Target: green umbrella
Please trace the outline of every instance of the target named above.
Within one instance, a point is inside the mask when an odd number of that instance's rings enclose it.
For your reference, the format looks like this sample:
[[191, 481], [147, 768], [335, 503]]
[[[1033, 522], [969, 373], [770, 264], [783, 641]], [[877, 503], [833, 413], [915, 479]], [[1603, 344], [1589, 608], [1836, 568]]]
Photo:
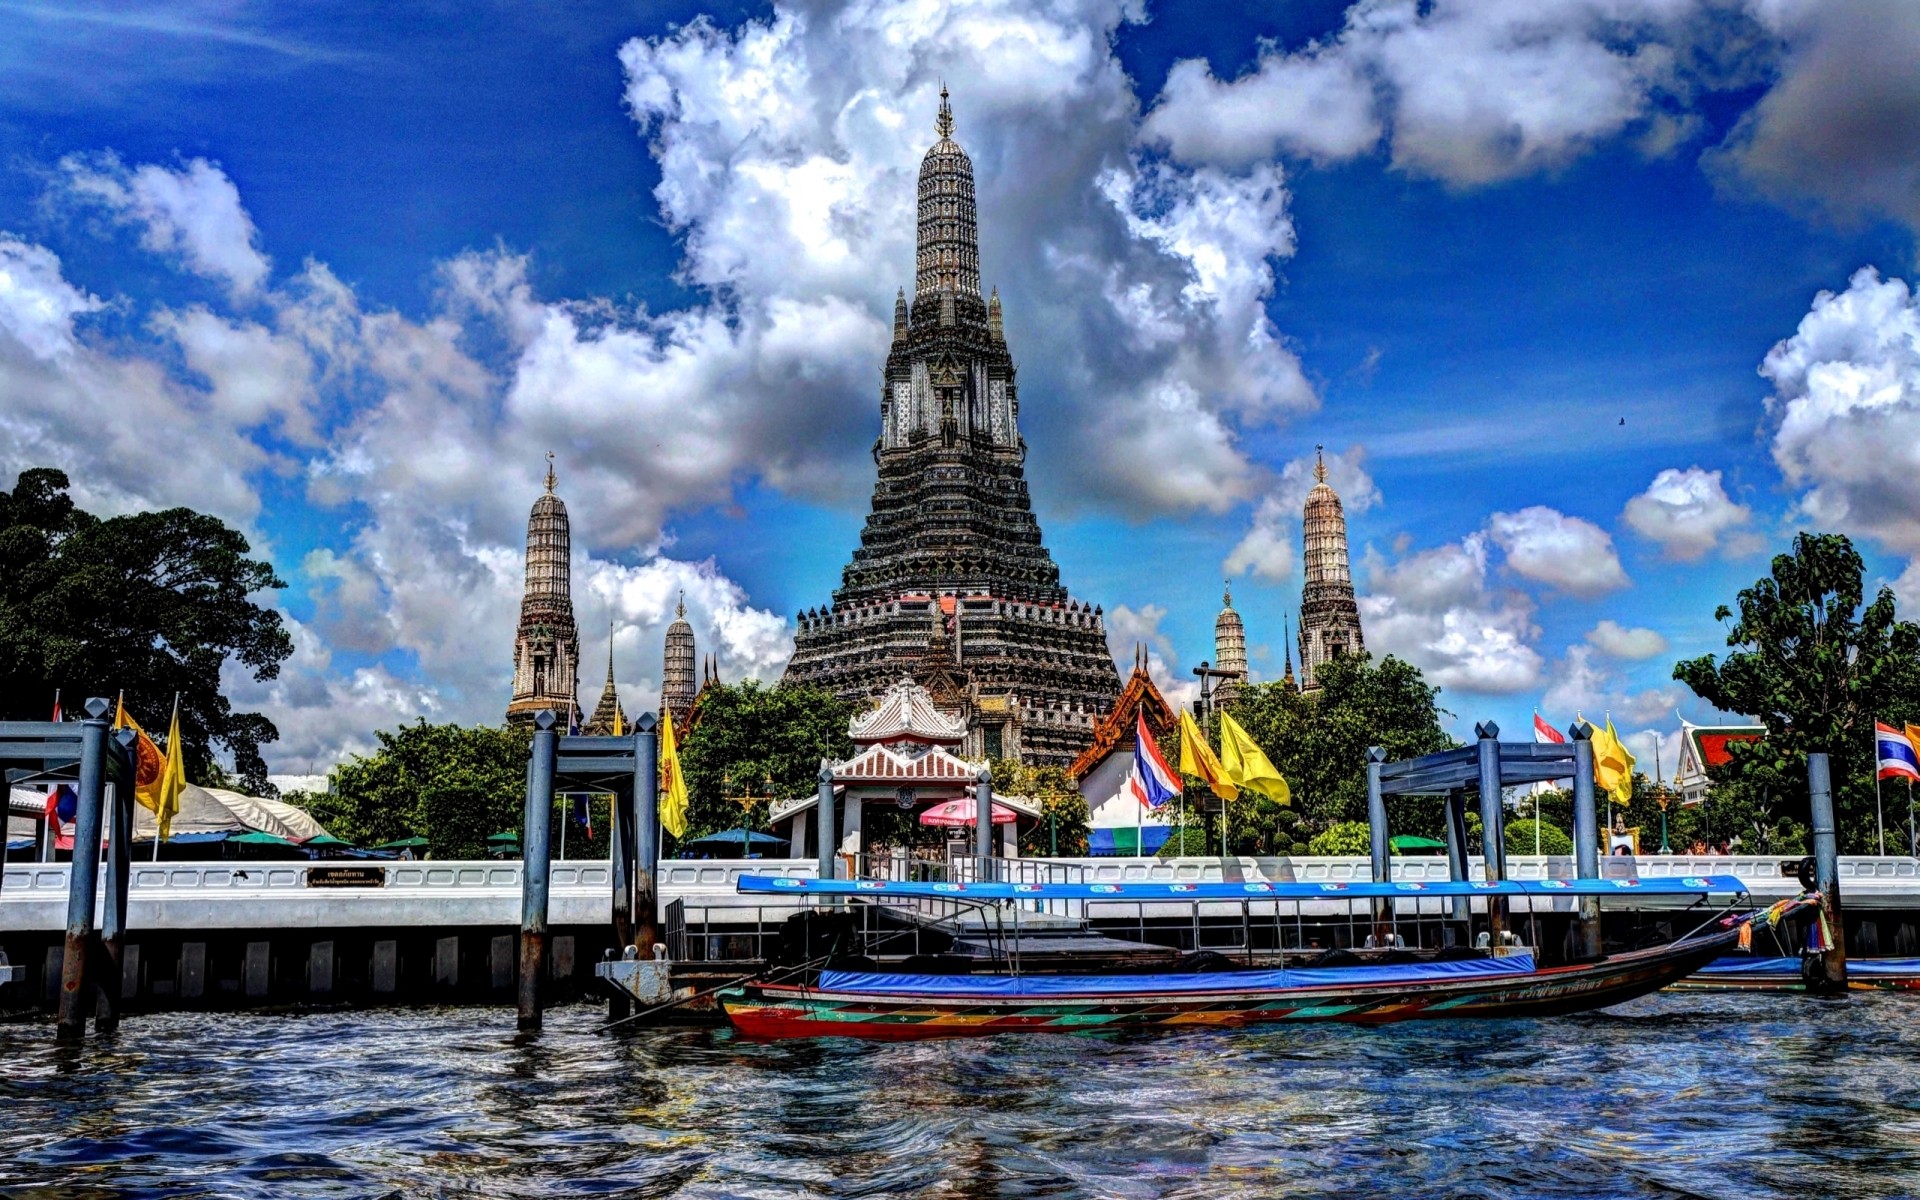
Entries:
[[226, 839], [229, 844], [293, 846], [297, 844], [286, 839], [265, 832], [251, 830], [244, 833], [230, 836]]
[[1389, 839], [1390, 848], [1395, 852], [1402, 853], [1412, 850], [1445, 850], [1446, 842], [1413, 835], [1400, 835]]
[[415, 836], [392, 841], [378, 845], [373, 849], [382, 850], [398, 850], [427, 848], [430, 844], [427, 838]]
[[352, 843], [346, 841], [327, 834], [323, 834], [305, 840], [299, 843], [303, 848], [324, 847], [351, 847]]
[[506, 831], [489, 835], [486, 840], [488, 844], [518, 842], [520, 837], [519, 832]]

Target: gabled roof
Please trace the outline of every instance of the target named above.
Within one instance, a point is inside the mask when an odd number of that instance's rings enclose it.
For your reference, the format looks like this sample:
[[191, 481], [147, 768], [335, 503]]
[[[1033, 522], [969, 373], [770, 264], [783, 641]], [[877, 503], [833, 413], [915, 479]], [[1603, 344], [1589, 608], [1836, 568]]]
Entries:
[[1710, 768], [1721, 766], [1731, 761], [1729, 743], [1759, 741], [1766, 736], [1766, 728], [1761, 725], [1698, 726], [1682, 719], [1682, 730], [1685, 735], [1682, 756], [1675, 782], [1688, 777], [1703, 777]]
[[1135, 667], [1114, 706], [1094, 728], [1091, 742], [1067, 770], [1075, 780], [1082, 779], [1108, 757], [1123, 746], [1131, 747], [1135, 732], [1136, 713], [1144, 713], [1149, 730], [1158, 737], [1178, 725], [1178, 716], [1160, 693], [1148, 674], [1141, 654], [1137, 653]]
[[973, 783], [984, 764], [964, 760], [937, 745], [917, 755], [902, 752], [884, 743], [867, 746], [852, 758], [832, 766], [835, 784], [856, 783], [967, 785]]
[[854, 718], [850, 723], [849, 735], [857, 743], [875, 743], [908, 740], [938, 745], [959, 743], [965, 736], [965, 724], [940, 712], [928, 690], [910, 677], [903, 677], [882, 696], [875, 708]]

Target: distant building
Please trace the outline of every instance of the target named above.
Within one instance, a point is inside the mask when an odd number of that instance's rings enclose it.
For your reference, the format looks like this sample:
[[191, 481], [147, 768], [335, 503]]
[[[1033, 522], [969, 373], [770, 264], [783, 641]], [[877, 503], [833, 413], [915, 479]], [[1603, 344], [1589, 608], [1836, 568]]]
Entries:
[[1307, 496], [1303, 513], [1304, 575], [1299, 637], [1303, 689], [1318, 689], [1320, 668], [1335, 658], [1364, 652], [1364, 644], [1352, 579], [1346, 526], [1341, 500], [1328, 483], [1323, 459], [1317, 458], [1315, 470], [1316, 483]]
[[614, 672], [613, 632], [610, 627], [607, 674], [600, 698], [589, 721], [582, 732], [591, 736], [611, 736], [618, 730], [624, 732], [630, 728], [619, 702]]
[[1221, 679], [1216, 683], [1213, 695], [1216, 704], [1230, 704], [1238, 697], [1241, 685], [1248, 681], [1248, 668], [1246, 635], [1242, 619], [1233, 607], [1229, 582], [1225, 589], [1222, 610], [1217, 617], [1215, 625], [1214, 670], [1234, 672], [1234, 677]]
[[564, 727], [577, 706], [577, 674], [579, 643], [570, 595], [570, 527], [566, 507], [554, 491], [556, 480], [549, 453], [545, 492], [533, 504], [528, 524], [523, 599], [515, 643], [513, 693], [505, 714], [509, 726], [528, 727], [539, 710], [552, 709]]
[[695, 701], [695, 667], [696, 647], [694, 631], [685, 618], [684, 594], [682, 592], [676, 607], [676, 618], [667, 628], [664, 639], [661, 705], [660, 719], [673, 719], [677, 730], [684, 730]]
[[1708, 769], [1725, 765], [1731, 761], [1729, 745], [1735, 742], [1754, 742], [1765, 740], [1766, 727], [1757, 725], [1723, 726], [1701, 726], [1681, 720], [1682, 737], [1680, 756], [1672, 784], [1679, 793], [1683, 804], [1694, 804], [1703, 801], [1710, 783]]
[[[1090, 817], [1090, 850], [1096, 854], [1155, 852], [1172, 831], [1163, 814], [1146, 814], [1127, 786], [1132, 770], [1139, 718], [1144, 718], [1150, 734], [1159, 738], [1178, 726], [1178, 716], [1148, 675], [1144, 651], [1136, 649], [1133, 670], [1112, 710], [1094, 728], [1092, 741], [1068, 769], [1088, 805]], [[1135, 833], [1144, 849], [1136, 850]]]

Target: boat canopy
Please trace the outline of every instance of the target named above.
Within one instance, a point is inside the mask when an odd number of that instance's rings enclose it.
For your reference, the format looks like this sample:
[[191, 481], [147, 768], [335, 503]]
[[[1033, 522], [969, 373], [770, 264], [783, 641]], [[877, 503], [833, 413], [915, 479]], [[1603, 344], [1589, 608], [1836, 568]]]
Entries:
[[985, 882], [948, 883], [883, 880], [835, 880], [747, 875], [738, 879], [738, 893], [834, 896], [883, 896], [984, 901], [995, 900], [1321, 900], [1504, 895], [1562, 896], [1746, 894], [1747, 882], [1729, 874], [1665, 878], [1522, 881], [1348, 882], [1188, 882], [1058, 883]]

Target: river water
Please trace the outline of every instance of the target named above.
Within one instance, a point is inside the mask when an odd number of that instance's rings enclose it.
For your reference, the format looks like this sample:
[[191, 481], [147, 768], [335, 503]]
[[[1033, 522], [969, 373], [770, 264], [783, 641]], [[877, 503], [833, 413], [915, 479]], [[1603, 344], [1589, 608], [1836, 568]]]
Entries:
[[510, 1010], [476, 1009], [141, 1017], [82, 1048], [54, 1048], [50, 1024], [0, 1026], [0, 1193], [12, 1197], [563, 1197], [1241, 1197], [1890, 1197], [1920, 1194], [1920, 996], [1866, 995], [1831, 1003], [1794, 996], [1659, 996], [1590, 1016], [1523, 1022], [1418, 1022], [1373, 1029], [1321, 1024], [1168, 1034], [1027, 1035], [894, 1045], [836, 1041], [752, 1044], [718, 1028], [600, 1032], [601, 1011], [583, 1006], [555, 1010], [538, 1038], [516, 1039]]

